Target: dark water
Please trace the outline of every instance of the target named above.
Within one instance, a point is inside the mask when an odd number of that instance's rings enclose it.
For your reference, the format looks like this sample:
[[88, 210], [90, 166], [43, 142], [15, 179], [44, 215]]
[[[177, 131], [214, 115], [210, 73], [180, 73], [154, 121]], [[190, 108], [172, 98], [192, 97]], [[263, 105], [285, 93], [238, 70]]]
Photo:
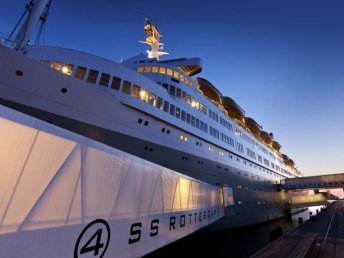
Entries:
[[284, 219], [258, 225], [218, 232], [208, 232], [193, 234], [175, 242], [152, 253], [145, 256], [145, 258], [168, 257], [189, 257], [233, 257], [244, 258], [249, 257], [282, 235], [299, 225], [301, 219], [304, 222], [309, 219], [310, 213], [315, 214], [317, 209], [320, 210], [320, 207], [312, 207], [307, 210], [293, 215], [291, 220]]

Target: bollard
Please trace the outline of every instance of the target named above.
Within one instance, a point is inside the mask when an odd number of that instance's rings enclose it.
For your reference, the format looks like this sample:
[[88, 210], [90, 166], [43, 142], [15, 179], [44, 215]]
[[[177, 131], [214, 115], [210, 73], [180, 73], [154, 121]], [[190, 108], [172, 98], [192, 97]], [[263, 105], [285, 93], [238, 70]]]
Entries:
[[303, 223], [303, 218], [301, 217], [298, 218], [298, 223], [299, 225]]

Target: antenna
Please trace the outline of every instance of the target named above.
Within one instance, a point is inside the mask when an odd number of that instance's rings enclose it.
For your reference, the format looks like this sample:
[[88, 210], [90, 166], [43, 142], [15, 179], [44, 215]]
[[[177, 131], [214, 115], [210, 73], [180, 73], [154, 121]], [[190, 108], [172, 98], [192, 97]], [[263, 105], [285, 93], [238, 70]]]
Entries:
[[145, 18], [145, 21], [144, 30], [146, 34], [146, 40], [144, 41], [138, 41], [141, 43], [147, 44], [151, 46], [151, 50], [147, 50], [148, 56], [148, 58], [156, 58], [158, 61], [160, 56], [168, 54], [167, 52], [160, 51], [164, 47], [162, 47], [164, 44], [160, 42], [160, 38], [162, 37], [156, 27], [151, 24], [148, 18]]

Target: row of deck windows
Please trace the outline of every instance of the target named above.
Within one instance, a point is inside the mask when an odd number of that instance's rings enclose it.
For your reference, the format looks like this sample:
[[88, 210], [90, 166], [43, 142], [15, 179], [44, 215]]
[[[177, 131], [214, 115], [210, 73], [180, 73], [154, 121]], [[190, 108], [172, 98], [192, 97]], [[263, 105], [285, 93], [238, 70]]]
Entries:
[[[124, 93], [140, 99], [174, 116], [208, 134], [208, 124], [196, 118], [178, 107], [159, 97], [136, 85], [131, 86], [131, 82], [123, 80], [122, 91]], [[86, 82], [95, 84], [100, 76], [98, 84], [105, 87], [111, 86], [110, 87], [115, 90], [120, 90], [121, 82], [121, 78], [105, 73], [101, 73], [98, 71], [90, 68], [86, 77], [87, 68], [82, 66], [77, 66], [74, 73], [75, 79], [83, 80], [86, 78]], [[207, 113], [207, 107], [196, 100], [184, 91], [177, 87], [163, 83], [163, 86], [171, 95], [176, 96], [192, 106], [200, 110], [205, 113]], [[53, 62], [50, 66], [54, 69], [63, 73], [69, 76], [73, 74], [74, 66], [73, 64], [65, 64], [61, 62]], [[267, 151], [266, 149], [258, 144], [239, 129], [235, 127], [235, 134], [252, 144], [256, 144], [264, 153], [268, 154], [272, 157], [272, 153]], [[229, 145], [234, 146], [234, 140], [225, 134], [221, 133], [221, 140]], [[218, 139], [219, 139], [219, 131], [209, 125], [209, 134]], [[231, 131], [232, 129], [232, 125], [224, 119], [220, 117], [220, 123]], [[209, 109], [209, 115], [213, 120], [218, 121], [218, 116], [216, 113]], [[244, 153], [243, 145], [237, 142], [237, 149], [239, 152]], [[247, 151], [247, 155], [255, 159], [255, 153]], [[281, 171], [289, 175], [293, 175], [288, 171], [282, 168]], [[264, 158], [264, 164], [269, 166], [270, 162]], [[49, 60], [41, 60], [42, 63], [48, 64]], [[258, 161], [262, 162], [262, 157], [258, 154]], [[168, 69], [164, 71], [169, 74], [171, 69]], [[276, 165], [276, 170], [280, 171], [280, 167]], [[274, 165], [272, 162], [271, 165], [274, 169]]]
[[192, 87], [193, 86], [193, 82], [188, 78], [182, 74], [181, 74], [177, 71], [173, 70], [169, 68], [154, 66], [138, 66], [137, 68], [137, 72], [140, 73], [154, 73], [167, 74], [167, 75], [179, 80]]
[[197, 100], [192, 97], [184, 91], [181, 89], [172, 85], [168, 85], [167, 83], [162, 83], [162, 85], [167, 91], [170, 95], [175, 96], [181, 99], [188, 104], [206, 114], [207, 112], [207, 107]]

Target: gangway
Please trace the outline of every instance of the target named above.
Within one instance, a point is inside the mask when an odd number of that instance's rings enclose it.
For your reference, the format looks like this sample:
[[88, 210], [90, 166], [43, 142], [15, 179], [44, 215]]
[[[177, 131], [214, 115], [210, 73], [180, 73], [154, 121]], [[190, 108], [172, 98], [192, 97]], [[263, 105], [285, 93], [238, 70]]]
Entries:
[[28, 258], [47, 257], [53, 258], [68, 257], [80, 258], [93, 257], [140, 257], [196, 231], [224, 217], [224, 207], [234, 204], [231, 188], [220, 188], [213, 186], [92, 140], [0, 105], [0, 237], [1, 257], [24, 257]]
[[317, 189], [325, 189], [344, 188], [344, 173], [339, 173], [341, 174], [333, 174], [325, 175], [311, 176], [303, 177], [289, 178], [281, 180], [281, 185], [282, 189], [286, 190]]

